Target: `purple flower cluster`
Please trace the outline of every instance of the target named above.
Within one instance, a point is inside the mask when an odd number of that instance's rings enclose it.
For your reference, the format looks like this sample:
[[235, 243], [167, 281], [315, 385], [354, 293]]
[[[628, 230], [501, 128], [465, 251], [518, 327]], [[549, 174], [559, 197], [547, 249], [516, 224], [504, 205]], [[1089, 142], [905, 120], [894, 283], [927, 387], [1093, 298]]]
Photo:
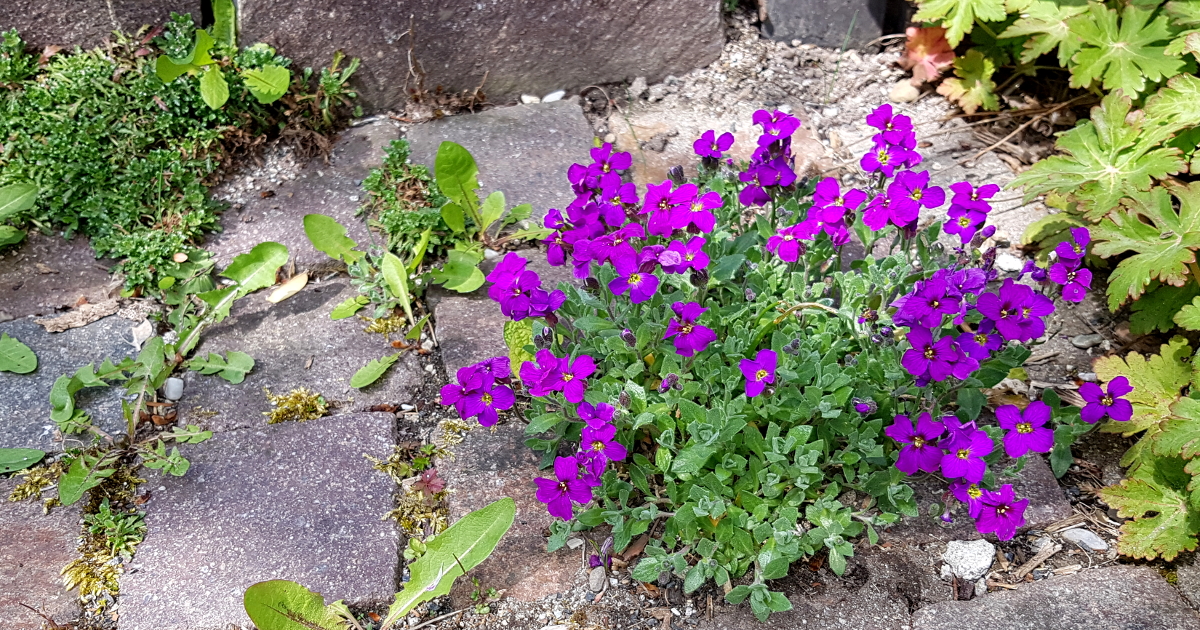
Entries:
[[579, 403], [583, 401], [587, 386], [587, 380], [596, 370], [595, 362], [590, 355], [581, 355], [572, 359], [568, 357], [557, 358], [549, 349], [541, 349], [536, 353], [534, 362], [525, 361], [519, 369], [519, 377], [530, 395], [536, 397], [547, 396], [554, 392], [561, 392], [568, 402]]
[[673, 341], [678, 355], [689, 357], [704, 351], [708, 345], [717, 339], [716, 333], [711, 329], [697, 323], [698, 319], [707, 309], [694, 302], [675, 302], [671, 307], [676, 316], [671, 319], [663, 336], [664, 340], [674, 337]]
[[1090, 231], [1084, 227], [1070, 229], [1072, 240], [1060, 243], [1055, 250], [1057, 261], [1048, 271], [1049, 278], [1054, 282], [1062, 286], [1062, 300], [1077, 303], [1082, 302], [1091, 284], [1092, 276], [1090, 271], [1082, 266], [1090, 239]]
[[944, 229], [945, 233], [957, 235], [964, 247], [971, 243], [977, 234], [982, 233], [983, 238], [989, 237], [995, 230], [994, 226], [988, 229], [982, 228], [992, 207], [988, 201], [1000, 190], [999, 185], [989, 184], [976, 188], [967, 182], [959, 182], [949, 186], [953, 194]]
[[560, 289], [549, 292], [542, 289], [540, 277], [535, 271], [525, 269], [528, 261], [515, 253], [509, 253], [486, 278], [492, 284], [488, 290], [489, 297], [500, 304], [502, 313], [517, 322], [529, 317], [551, 318], [553, 314], [565, 301], [565, 295]]
[[753, 123], [763, 129], [748, 168], [739, 174], [740, 180], [747, 184], [739, 194], [739, 201], [746, 206], [763, 206], [773, 199], [772, 192], [788, 188], [796, 182], [797, 176], [793, 168], [794, 160], [791, 150], [791, 137], [801, 125], [799, 119], [779, 110], [772, 111], [758, 110], [753, 115]]
[[546, 504], [550, 515], [566, 520], [573, 519], [573, 502], [584, 506], [593, 499], [592, 489], [601, 485], [601, 479], [610, 462], [623, 461], [628, 453], [626, 447], [616, 440], [616, 427], [613, 422], [615, 408], [605, 403], [581, 403], [576, 410], [584, 425], [581, 431], [581, 440], [578, 452], [570, 457], [557, 457], [554, 463], [555, 479], [535, 478], [538, 500]]
[[454, 406], [460, 417], [466, 419], [477, 417], [481, 425], [487, 427], [495, 425], [498, 420], [498, 411], [509, 410], [515, 402], [515, 395], [511, 386], [511, 370], [509, 358], [497, 357], [458, 369], [456, 376], [457, 383], [446, 384], [441, 390], [441, 405]]

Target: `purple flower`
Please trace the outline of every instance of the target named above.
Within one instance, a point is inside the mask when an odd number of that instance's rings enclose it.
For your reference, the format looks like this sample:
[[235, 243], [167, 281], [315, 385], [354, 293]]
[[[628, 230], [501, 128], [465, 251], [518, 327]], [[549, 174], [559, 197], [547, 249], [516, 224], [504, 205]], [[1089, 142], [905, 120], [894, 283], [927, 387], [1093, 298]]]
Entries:
[[917, 218], [921, 207], [932, 209], [941, 206], [945, 200], [945, 192], [939, 187], [929, 185], [930, 175], [928, 171], [917, 173], [910, 171], [904, 171], [897, 174], [895, 181], [888, 185], [887, 194], [892, 201], [892, 214], [897, 220], [897, 225], [906, 225], [912, 222]]
[[991, 211], [991, 207], [987, 200], [993, 197], [1001, 188], [996, 184], [986, 184], [976, 189], [968, 182], [963, 181], [948, 186], [953, 193], [951, 203], [960, 206], [986, 214]]
[[470, 417], [466, 412], [467, 398], [473, 391], [483, 387], [487, 377], [476, 365], [462, 367], [457, 370], [456, 377], [457, 383], [450, 383], [443, 386], [440, 392], [440, 403], [445, 406], [454, 406], [460, 417], [465, 418]]
[[537, 397], [547, 396], [556, 389], [552, 385], [558, 378], [557, 373], [559, 369], [559, 360], [549, 349], [541, 349], [536, 353], [534, 362], [527, 361], [522, 364], [519, 371], [520, 378], [530, 396]]
[[685, 303], [680, 301], [673, 304], [672, 309], [676, 316], [669, 321], [663, 340], [673, 337], [677, 354], [682, 356], [689, 357], [705, 350], [709, 344], [717, 339], [716, 333], [712, 330], [695, 322], [706, 309], [694, 302]]
[[673, 274], [682, 274], [691, 269], [706, 269], [710, 261], [709, 257], [703, 250], [707, 240], [703, 237], [692, 237], [686, 244], [679, 241], [672, 241], [668, 246], [663, 254], [659, 256], [659, 262], [662, 266], [663, 271]]
[[732, 146], [734, 142], [734, 137], [732, 133], [726, 132], [717, 137], [714, 130], [708, 130], [701, 135], [693, 144], [694, 152], [700, 157], [705, 158], [720, 159], [723, 152], [729, 150]]
[[878, 410], [878, 405], [874, 400], [855, 397], [852, 401], [853, 407], [857, 413], [865, 415], [871, 414]]
[[902, 325], [909, 325], [913, 323], [926, 328], [938, 328], [946, 315], [959, 313], [960, 309], [960, 298], [952, 292], [945, 273], [917, 283], [914, 290], [897, 310], [895, 321]]
[[773, 350], [763, 349], [758, 352], [754, 360], [742, 359], [738, 365], [746, 380], [745, 389], [747, 397], [755, 397], [761, 394], [768, 384], [773, 384], [775, 380], [775, 372], [777, 364], [777, 355]]
[[681, 206], [675, 210], [675, 228], [685, 230], [691, 233], [709, 233], [714, 229], [716, 220], [712, 210], [723, 206], [723, 201], [719, 193], [710, 191], [696, 197], [685, 207]]
[[768, 145], [782, 139], [790, 137], [801, 125], [800, 120], [784, 112], [777, 110], [769, 112], [765, 110], [757, 110], [752, 117], [753, 123], [761, 126], [763, 132], [757, 141], [760, 147]]
[[624, 152], [612, 153], [612, 145], [604, 142], [603, 146], [591, 149], [591, 153], [594, 163], [587, 168], [590, 175], [599, 175], [610, 172], [628, 170], [632, 165], [632, 159], [630, 153]]
[[540, 289], [533, 289], [529, 294], [529, 316], [536, 317], [546, 318], [565, 303], [566, 297], [564, 292], [560, 290], [555, 290], [550, 292]]
[[1062, 297], [1064, 301], [1078, 303], [1083, 301], [1090, 286], [1092, 274], [1087, 268], [1075, 268], [1080, 261], [1074, 261], [1072, 265], [1060, 261], [1054, 264], [1048, 272], [1049, 277], [1053, 282], [1062, 285]]
[[797, 238], [808, 240], [815, 238], [819, 233], [824, 232], [829, 235], [835, 246], [843, 245], [850, 240], [850, 236], [843, 219], [846, 211], [842, 206], [829, 206], [827, 207], [813, 207], [809, 209], [807, 218], [794, 227], [794, 233]]
[[846, 211], [856, 210], [866, 199], [867, 193], [857, 189], [850, 189], [843, 196], [837, 179], [833, 177], [828, 177], [817, 183], [814, 191], [813, 202], [814, 207], [838, 207]]
[[1047, 270], [1039, 266], [1038, 266], [1034, 260], [1028, 260], [1024, 265], [1017, 277], [1020, 278], [1026, 273], [1030, 274], [1030, 278], [1037, 282], [1042, 282], [1046, 280], [1048, 276]]
[[992, 439], [982, 430], [972, 427], [960, 430], [951, 432], [950, 440], [943, 440], [941, 447], [947, 451], [941, 459], [941, 471], [946, 478], [963, 478], [970, 483], [978, 483], [984, 479], [987, 467], [983, 458], [991, 453], [994, 447]]
[[488, 383], [481, 388], [471, 391], [465, 398], [465, 417], [477, 416], [479, 422], [482, 426], [489, 427], [495, 425], [498, 420], [498, 411], [510, 409], [515, 402], [515, 394], [509, 386], [496, 383]]
[[1000, 540], [1010, 540], [1015, 534], [1017, 529], [1025, 524], [1024, 513], [1029, 503], [1029, 499], [1016, 500], [1015, 493], [1011, 485], [1007, 483], [997, 491], [985, 491], [981, 503], [980, 513], [976, 520], [977, 530], [981, 533], [995, 533]]
[[930, 413], [923, 413], [918, 417], [915, 430], [909, 416], [897, 415], [893, 424], [885, 429], [885, 434], [897, 442], [905, 445], [900, 450], [895, 467], [910, 476], [918, 471], [935, 472], [938, 468], [943, 456], [942, 449], [936, 446], [936, 441], [945, 431], [944, 425], [932, 419]]
[[1119, 376], [1109, 381], [1107, 393], [1098, 385], [1094, 383], [1085, 383], [1080, 387], [1079, 394], [1087, 402], [1081, 410], [1081, 418], [1086, 422], [1093, 424], [1107, 417], [1114, 421], [1124, 422], [1132, 419], [1133, 409], [1131, 402], [1121, 397], [1132, 392], [1133, 388], [1125, 376]]
[[1053, 302], [1044, 296], [1034, 292], [1031, 287], [1015, 283], [1011, 278], [1007, 278], [997, 293], [985, 293], [980, 295], [976, 303], [977, 310], [994, 323], [996, 328], [1005, 339], [1027, 342], [1040, 337], [1045, 331], [1045, 325], [1042, 318], [1054, 312]]
[[972, 333], [965, 332], [958, 335], [955, 340], [959, 350], [974, 360], [982, 362], [990, 358], [992, 352], [996, 351], [1004, 344], [1000, 336], [986, 331], [981, 327], [979, 331]]
[[1049, 405], [1040, 401], [1032, 401], [1023, 412], [1014, 405], [1005, 405], [997, 408], [995, 413], [999, 426], [1009, 432], [1002, 439], [1008, 457], [1016, 459], [1029, 452], [1048, 453], [1053, 447], [1054, 438], [1053, 431], [1044, 425], [1051, 420], [1052, 411]]
[[1072, 260], [1077, 261], [1082, 259], [1086, 255], [1087, 247], [1090, 242], [1090, 231], [1086, 227], [1070, 228], [1072, 236], [1072, 241], [1067, 241], [1060, 243], [1054, 250], [1060, 260]]
[[739, 194], [739, 201], [746, 206], [762, 206], [772, 198], [765, 188], [770, 187], [786, 187], [792, 185], [796, 179], [796, 173], [781, 159], [768, 162], [752, 164], [748, 170], [739, 174], [739, 179], [743, 182], [751, 182]]
[[906, 351], [901, 360], [902, 366], [918, 379], [942, 381], [949, 377], [955, 370], [955, 364], [961, 360], [960, 352], [954, 347], [952, 336], [945, 336], [934, 341], [931, 330], [915, 327], [908, 333], [907, 338], [912, 347]]
[[949, 275], [947, 280], [952, 290], [956, 292], [959, 296], [968, 295], [975, 295], [985, 287], [987, 282], [987, 275], [982, 269], [974, 268], [967, 268], [955, 272]]
[[968, 515], [973, 519], [977, 519], [983, 506], [982, 499], [985, 492], [977, 483], [969, 483], [962, 481], [958, 481], [953, 483], [949, 486], [949, 490], [958, 500], [966, 505], [968, 509]]
[[599, 428], [611, 423], [616, 409], [607, 403], [600, 403], [594, 406], [590, 403], [584, 402], [577, 407], [577, 412], [581, 420], [585, 422], [587, 426], [594, 428]]
[[949, 219], [944, 226], [945, 233], [958, 235], [960, 241], [964, 246], [971, 242], [979, 229], [986, 220], [986, 214], [982, 211], [962, 205], [952, 204], [947, 214]]
[[766, 244], [766, 249], [776, 255], [785, 262], [796, 262], [803, 253], [804, 247], [800, 240], [804, 230], [799, 224], [779, 229], [777, 234], [770, 237]]
[[901, 144], [913, 130], [911, 119], [905, 115], [894, 115], [890, 104], [882, 104], [866, 117], [865, 121], [868, 125], [882, 131], [876, 137], [889, 144]]
[[535, 478], [533, 482], [537, 485], [536, 498], [547, 505], [548, 511], [551, 515], [565, 520], [573, 519], [573, 501], [582, 505], [592, 501], [592, 491], [579, 477], [579, 465], [574, 457], [557, 457], [554, 463], [555, 479]]
[[869, 173], [880, 172], [886, 177], [893, 177], [897, 170], [907, 165], [915, 166], [921, 162], [921, 155], [899, 144], [888, 144], [877, 140], [873, 149], [869, 152], [864, 154], [860, 161], [860, 165], [864, 171]]
[[891, 200], [885, 195], [875, 195], [870, 201], [864, 210], [862, 219], [864, 224], [873, 230], [877, 231], [885, 227], [890, 221], [895, 225], [900, 226], [894, 218], [892, 213]]
[[659, 279], [652, 274], [636, 271], [627, 275], [614, 278], [609, 284], [610, 291], [615, 295], [622, 295], [629, 291], [631, 303], [637, 304], [647, 301], [655, 294], [659, 285]]
[[558, 369], [550, 375], [555, 379], [548, 384], [553, 391], [562, 391], [566, 400], [572, 403], [579, 403], [583, 401], [586, 388], [586, 379], [596, 371], [594, 360], [588, 355], [580, 355], [573, 360], [569, 357], [558, 358]]
[[581, 450], [593, 456], [599, 455], [604, 457], [607, 461], [623, 461], [627, 454], [627, 448], [615, 440], [616, 429], [615, 425], [608, 424], [597, 428], [586, 426], [582, 429]]
[[480, 362], [472, 366], [478, 369], [481, 373], [494, 380], [505, 379], [511, 376], [512, 372], [509, 357], [494, 357]]
[[645, 234], [640, 224], [634, 223], [629, 223], [617, 231], [601, 236], [590, 243], [587, 249], [593, 260], [600, 264], [611, 261], [618, 274], [627, 275], [637, 269], [638, 256], [631, 243], [631, 239], [638, 238], [644, 238]]

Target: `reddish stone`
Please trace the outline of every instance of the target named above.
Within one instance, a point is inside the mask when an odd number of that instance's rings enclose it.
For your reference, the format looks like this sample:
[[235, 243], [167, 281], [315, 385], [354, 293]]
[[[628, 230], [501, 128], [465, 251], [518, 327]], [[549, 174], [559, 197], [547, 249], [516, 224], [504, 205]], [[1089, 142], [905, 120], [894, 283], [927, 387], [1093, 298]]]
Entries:
[[60, 570], [78, 556], [76, 549], [80, 528], [80, 510], [78, 505], [57, 508], [45, 516], [40, 503], [10, 502], [7, 497], [18, 483], [18, 479], [0, 479], [0, 619], [5, 630], [40, 630], [44, 621], [41, 617], [19, 604], [25, 604], [39, 610], [60, 624], [74, 620], [80, 614], [76, 594], [64, 591]]

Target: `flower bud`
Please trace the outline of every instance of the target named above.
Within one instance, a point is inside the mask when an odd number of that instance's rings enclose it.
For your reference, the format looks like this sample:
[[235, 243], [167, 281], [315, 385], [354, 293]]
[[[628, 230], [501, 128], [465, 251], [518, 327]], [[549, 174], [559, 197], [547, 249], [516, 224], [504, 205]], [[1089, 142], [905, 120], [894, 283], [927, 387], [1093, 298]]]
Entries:
[[542, 334], [538, 334], [533, 337], [533, 342], [535, 347], [539, 349], [548, 349], [552, 345], [550, 337]]
[[671, 373], [664, 377], [659, 386], [659, 392], [664, 393], [668, 391], [678, 383], [679, 378], [677, 374]]
[[753, 302], [757, 297], [755, 292], [751, 288], [746, 288], [744, 294], [746, 302]]
[[703, 269], [693, 269], [690, 276], [690, 280], [694, 286], [703, 286], [707, 284], [709, 277], [707, 270]]
[[806, 243], [800, 241], [797, 245], [798, 255], [803, 256], [807, 253], [807, 248]]
[[622, 391], [618, 397], [618, 401], [621, 406], [627, 409], [631, 407], [631, 397], [626, 391]]
[[878, 410], [878, 406], [874, 400], [856, 397], [852, 400], [855, 411], [861, 414], [866, 415], [873, 413]]
[[631, 348], [636, 346], [636, 335], [630, 329], [626, 328], [621, 332], [620, 336], [623, 341]]
[[667, 174], [668, 178], [677, 186], [679, 186], [686, 182], [682, 165], [676, 165], [668, 169]]
[[596, 278], [590, 277], [585, 280], [585, 287], [590, 290], [595, 291], [600, 289], [600, 283]]
[[886, 337], [891, 337], [894, 333], [894, 329], [889, 326], [884, 326], [879, 329], [880, 334]]

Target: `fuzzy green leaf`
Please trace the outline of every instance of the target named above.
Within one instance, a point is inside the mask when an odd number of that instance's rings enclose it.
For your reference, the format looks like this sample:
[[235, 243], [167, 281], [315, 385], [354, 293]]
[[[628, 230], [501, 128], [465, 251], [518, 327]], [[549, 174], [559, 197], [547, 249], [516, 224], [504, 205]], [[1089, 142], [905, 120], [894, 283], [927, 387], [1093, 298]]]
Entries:
[[479, 203], [475, 190], [480, 187], [477, 180], [478, 166], [469, 151], [457, 143], [445, 141], [440, 144], [435, 160], [434, 170], [438, 187], [450, 199], [461, 208], [471, 210], [478, 207]]
[[1173, 133], [1163, 125], [1143, 125], [1143, 116], [1138, 113], [1130, 116], [1131, 100], [1118, 92], [1106, 95], [1100, 105], [1092, 108], [1091, 118], [1059, 137], [1055, 147], [1068, 155], [1052, 156], [1042, 160], [1013, 180], [1011, 186], [1024, 186], [1027, 200], [1037, 195], [1053, 191], [1073, 194], [1091, 221], [1097, 221], [1113, 210], [1121, 198], [1150, 188], [1154, 179], [1161, 179], [1186, 168], [1178, 149], [1164, 148], [1161, 144]]
[[290, 84], [291, 75], [289, 69], [276, 65], [266, 65], [261, 68], [242, 71], [242, 76], [252, 95], [261, 103], [265, 104], [273, 102], [285, 95]]
[[375, 382], [384, 375], [389, 368], [399, 359], [400, 353], [395, 354], [370, 361], [356, 372], [351, 378], [350, 385], [355, 388], [360, 389], [368, 386]]
[[331, 217], [321, 214], [307, 214], [303, 219], [305, 234], [315, 248], [333, 258], [348, 263], [354, 263], [362, 257], [364, 253], [354, 249], [358, 243], [347, 236], [345, 227]]
[[996, 22], [1004, 20], [1007, 16], [1003, 0], [929, 0], [918, 3], [919, 8], [912, 20], [916, 22], [940, 22], [946, 29], [946, 39], [952, 47], [958, 45], [966, 34], [970, 33], [976, 20]]
[[1024, 49], [1021, 55], [1021, 62], [1027, 64], [1035, 62], [1039, 57], [1057, 48], [1057, 57], [1060, 65], [1067, 66], [1070, 59], [1080, 48], [1079, 40], [1070, 34], [1067, 21], [1072, 17], [1087, 12], [1087, 0], [1034, 0], [1020, 10], [1020, 17], [1001, 34], [999, 38], [1029, 37], [1024, 43]]
[[1180, 552], [1194, 550], [1197, 545], [1196, 535], [1200, 530], [1200, 511], [1191, 510], [1186, 495], [1177, 489], [1154, 479], [1133, 478], [1122, 480], [1120, 484], [1101, 489], [1098, 494], [1109, 506], [1117, 509], [1119, 516], [1135, 519], [1122, 524], [1118, 548], [1121, 553], [1132, 557], [1149, 559], [1160, 557], [1168, 561], [1173, 560]]
[[455, 579], [487, 559], [513, 523], [516, 508], [513, 499], [506, 497], [468, 514], [430, 542], [424, 555], [409, 566], [411, 578], [396, 597], [382, 626], [385, 627], [406, 615], [418, 604], [448, 593]]
[[253, 369], [255, 362], [251, 355], [238, 351], [229, 351], [225, 358], [216, 353], [210, 353], [205, 357], [196, 357], [188, 362], [189, 369], [208, 375], [217, 374], [232, 384], [237, 384], [242, 382], [247, 374]]
[[0, 448], [0, 474], [8, 473], [25, 469], [37, 463], [45, 456], [45, 452], [36, 449], [20, 448]]
[[1187, 65], [1181, 58], [1165, 55], [1166, 45], [1174, 32], [1166, 16], [1131, 4], [1125, 7], [1118, 22], [1118, 13], [1097, 2], [1092, 2], [1087, 13], [1071, 18], [1068, 23], [1072, 35], [1079, 38], [1084, 45], [1074, 57], [1070, 86], [1086, 88], [1100, 80], [1105, 91], [1121, 89], [1129, 96], [1135, 96], [1145, 91], [1147, 86], [1178, 73]]
[[[1128, 300], [1139, 298], [1153, 279], [1179, 288], [1189, 281], [1188, 264], [1195, 262], [1195, 249], [1200, 248], [1200, 181], [1187, 186], [1174, 185], [1154, 188], [1148, 193], [1140, 193], [1126, 202], [1127, 212], [1114, 212], [1093, 230], [1094, 254], [1106, 258], [1132, 250], [1134, 255], [1122, 260], [1109, 278], [1108, 297], [1109, 308], [1114, 311]], [[1180, 207], [1177, 212], [1172, 203], [1172, 194], [1179, 199]]]
[[533, 345], [533, 326], [531, 318], [520, 322], [506, 320], [504, 326], [503, 337], [507, 347], [510, 363], [514, 376], [518, 373], [520, 366], [527, 361], [533, 361], [534, 357], [524, 347], [528, 345]]
[[276, 272], [288, 261], [288, 248], [281, 244], [269, 241], [257, 244], [250, 252], [236, 257], [220, 275], [238, 282], [237, 292], [240, 297], [259, 289], [275, 285]]
[[326, 606], [322, 596], [297, 583], [285, 580], [272, 580], [253, 584], [244, 593], [244, 609], [259, 630], [343, 630], [347, 625], [333, 610], [332, 606]]
[[937, 89], [938, 93], [957, 103], [966, 113], [974, 113], [981, 107], [987, 110], [996, 110], [999, 106], [995, 91], [995, 83], [990, 79], [995, 71], [995, 63], [973, 47], [965, 56], [955, 59], [954, 64], [956, 77], [945, 79]]
[[4, 220], [10, 216], [32, 208], [39, 192], [39, 188], [36, 184], [28, 183], [16, 183], [0, 187], [0, 220]]
[[229, 89], [223, 73], [217, 65], [209, 65], [200, 78], [200, 90], [201, 96], [206, 105], [213, 109], [220, 109], [229, 99]]
[[0, 371], [4, 371], [22, 374], [30, 373], [36, 369], [38, 363], [35, 353], [27, 346], [16, 339], [11, 337], [6, 333], [0, 333]]
[[1191, 362], [1192, 351], [1185, 338], [1177, 336], [1160, 347], [1160, 354], [1147, 357], [1133, 351], [1123, 359], [1118, 356], [1110, 356], [1097, 359], [1094, 364], [1094, 370], [1101, 381], [1109, 381], [1119, 376], [1126, 376], [1134, 389], [1128, 396], [1134, 411], [1132, 419], [1127, 422], [1109, 422], [1102, 426], [1104, 432], [1118, 432], [1128, 436], [1138, 432], [1156, 427], [1161, 420], [1171, 415], [1170, 408], [1179, 398], [1181, 389], [1191, 381], [1193, 374]]

